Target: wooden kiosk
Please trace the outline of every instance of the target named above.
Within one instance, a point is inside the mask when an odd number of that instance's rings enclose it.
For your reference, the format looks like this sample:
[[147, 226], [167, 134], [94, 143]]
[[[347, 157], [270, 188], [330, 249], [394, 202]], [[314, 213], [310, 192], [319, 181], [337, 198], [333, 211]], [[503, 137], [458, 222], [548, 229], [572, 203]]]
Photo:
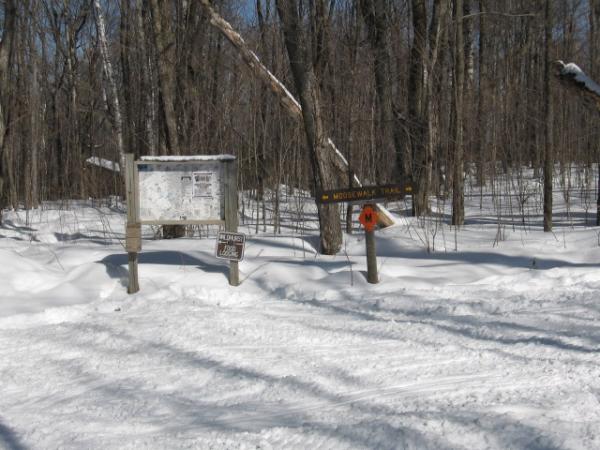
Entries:
[[[133, 154], [125, 154], [125, 173], [127, 208], [126, 241], [126, 250], [128, 254], [129, 276], [128, 293], [132, 294], [139, 291], [138, 269], [138, 257], [141, 250], [141, 225], [219, 225], [229, 232], [237, 232], [238, 223], [237, 206], [237, 159], [231, 155], [165, 156], [146, 156], [135, 162]], [[229, 284], [235, 286], [239, 285], [239, 270], [237, 261], [230, 261]]]

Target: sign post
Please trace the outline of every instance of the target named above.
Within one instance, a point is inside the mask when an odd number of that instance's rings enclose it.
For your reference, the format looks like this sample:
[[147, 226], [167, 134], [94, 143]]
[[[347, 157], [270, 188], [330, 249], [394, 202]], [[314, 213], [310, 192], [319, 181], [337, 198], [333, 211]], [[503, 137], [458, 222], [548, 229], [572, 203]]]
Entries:
[[[224, 208], [225, 230], [231, 233], [237, 233], [238, 225], [238, 204], [237, 181], [237, 164], [235, 160], [229, 160], [224, 165]], [[230, 260], [229, 277], [229, 284], [232, 286], [239, 286], [239, 265], [238, 260]]]
[[128, 293], [132, 294], [139, 291], [138, 267], [138, 259], [141, 248], [141, 225], [139, 222], [139, 209], [136, 174], [134, 159], [134, 154], [125, 154], [125, 178], [127, 202], [126, 246], [126, 250], [128, 254], [128, 272], [129, 276], [128, 285]]
[[372, 284], [376, 284], [379, 282], [377, 270], [377, 265], [376, 248], [374, 230], [378, 221], [377, 213], [373, 205], [369, 204], [365, 204], [362, 209], [359, 220], [365, 229], [366, 243], [367, 273], [367, 281]]
[[376, 285], [379, 281], [377, 270], [376, 248], [374, 231], [378, 221], [377, 207], [373, 204], [380, 200], [402, 199], [408, 194], [412, 194], [413, 190], [412, 186], [410, 182], [405, 183], [384, 185], [368, 186], [353, 188], [340, 189], [317, 192], [316, 201], [322, 204], [340, 203], [345, 202], [352, 204], [364, 204], [359, 219], [365, 229], [366, 243], [367, 271], [367, 281]]

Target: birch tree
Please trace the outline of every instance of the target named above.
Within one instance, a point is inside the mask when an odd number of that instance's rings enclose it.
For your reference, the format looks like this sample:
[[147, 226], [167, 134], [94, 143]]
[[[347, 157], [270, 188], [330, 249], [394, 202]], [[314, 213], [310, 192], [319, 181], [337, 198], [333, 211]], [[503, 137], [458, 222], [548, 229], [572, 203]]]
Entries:
[[94, 14], [98, 39], [98, 44], [102, 58], [103, 66], [103, 70], [108, 87], [109, 96], [107, 96], [108, 108], [112, 111], [113, 117], [113, 124], [115, 135], [119, 160], [121, 169], [121, 173], [124, 173], [125, 161], [125, 154], [123, 138], [123, 125], [117, 86], [110, 57], [105, 22], [99, 0], [93, 0]]

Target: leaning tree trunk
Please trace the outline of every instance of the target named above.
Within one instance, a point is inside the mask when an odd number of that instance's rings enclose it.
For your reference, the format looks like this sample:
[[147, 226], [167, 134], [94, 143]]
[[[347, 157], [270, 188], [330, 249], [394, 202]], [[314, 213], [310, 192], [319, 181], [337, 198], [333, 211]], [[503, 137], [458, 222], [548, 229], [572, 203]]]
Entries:
[[[296, 88], [299, 95], [305, 132], [317, 187], [323, 189], [332, 189], [338, 186], [338, 178], [334, 170], [334, 157], [328, 148], [328, 140], [325, 132], [321, 110], [321, 95], [317, 78], [307, 52], [308, 44], [298, 13], [297, 0], [277, 0], [277, 7], [283, 29], [285, 43]], [[341, 224], [337, 205], [318, 205], [320, 223], [321, 245], [320, 251], [324, 254], [335, 254], [340, 250], [342, 243], [342, 237]]]
[[[234, 47], [243, 61], [256, 77], [266, 84], [277, 97], [286, 112], [295, 119], [299, 120], [303, 119], [301, 102], [297, 101], [283, 84], [267, 69], [254, 52], [250, 50], [241, 35], [234, 30], [232, 26], [219, 15], [212, 6], [210, 0], [200, 0], [206, 13], [210, 19], [210, 24], [220, 31], [223, 35]], [[331, 153], [328, 157], [340, 177], [347, 176], [349, 171], [348, 163], [330, 138], [326, 138], [326, 150]], [[380, 226], [389, 226], [396, 223], [392, 215], [384, 208], [378, 205]], [[352, 182], [358, 186], [362, 186], [355, 174]]]

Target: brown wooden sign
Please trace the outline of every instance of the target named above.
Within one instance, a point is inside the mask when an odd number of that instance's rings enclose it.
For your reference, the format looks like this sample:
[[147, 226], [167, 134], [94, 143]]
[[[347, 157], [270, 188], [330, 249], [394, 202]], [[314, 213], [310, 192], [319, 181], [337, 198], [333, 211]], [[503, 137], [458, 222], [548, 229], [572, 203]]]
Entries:
[[407, 182], [402, 184], [394, 184], [375, 186], [365, 186], [358, 188], [352, 188], [332, 190], [318, 192], [316, 199], [318, 203], [326, 204], [346, 202], [353, 203], [372, 203], [378, 200], [387, 200], [404, 198], [405, 194], [412, 194], [412, 185]]
[[217, 237], [216, 258], [225, 259], [233, 261], [240, 261], [244, 258], [245, 239], [245, 235], [240, 233], [226, 232], [219, 232]]

